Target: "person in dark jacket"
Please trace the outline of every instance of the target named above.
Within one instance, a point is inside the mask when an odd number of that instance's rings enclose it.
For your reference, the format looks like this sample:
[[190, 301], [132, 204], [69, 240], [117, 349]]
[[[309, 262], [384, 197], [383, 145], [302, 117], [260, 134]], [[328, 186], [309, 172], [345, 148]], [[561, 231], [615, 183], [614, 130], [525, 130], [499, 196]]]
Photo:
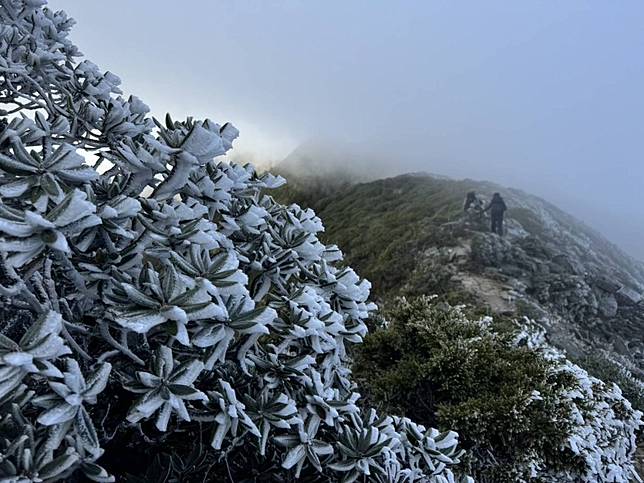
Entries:
[[503, 236], [503, 222], [504, 214], [507, 209], [507, 207], [503, 199], [499, 193], [494, 193], [492, 199], [484, 211], [490, 211], [491, 217], [491, 232], [499, 234], [497, 235]]

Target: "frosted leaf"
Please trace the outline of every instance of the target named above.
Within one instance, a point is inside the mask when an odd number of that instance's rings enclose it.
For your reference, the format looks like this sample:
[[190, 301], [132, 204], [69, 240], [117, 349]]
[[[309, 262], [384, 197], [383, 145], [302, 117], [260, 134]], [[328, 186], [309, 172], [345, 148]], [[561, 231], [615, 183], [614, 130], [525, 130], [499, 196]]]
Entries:
[[188, 320], [215, 319], [223, 319], [226, 315], [225, 308], [218, 306], [213, 303], [209, 303], [209, 304], [202, 308], [193, 311], [189, 311], [187, 315]]
[[106, 206], [102, 207], [99, 214], [101, 218], [105, 219], [116, 218], [120, 215], [119, 214], [117, 210], [109, 206]]
[[41, 414], [38, 418], [38, 422], [46, 426], [50, 426], [63, 423], [72, 419], [76, 416], [77, 410], [77, 406], [73, 406], [66, 403], [62, 402]]
[[91, 217], [92, 222], [91, 226], [96, 224], [100, 224], [100, 218], [93, 216], [96, 210], [95, 205], [88, 201], [85, 193], [75, 189], [61, 204], [56, 211], [47, 216], [57, 227], [64, 227], [78, 221], [83, 218], [87, 217]]
[[159, 396], [155, 396], [148, 399], [141, 403], [135, 406], [136, 412], [132, 413], [127, 419], [132, 422], [136, 422], [143, 417], [148, 417], [155, 413], [164, 403], [164, 399]]
[[21, 352], [11, 352], [4, 354], [1, 358], [2, 362], [8, 365], [17, 367], [27, 365], [31, 365], [33, 358], [32, 354]]
[[84, 163], [84, 158], [76, 152], [74, 147], [68, 144], [63, 144], [56, 149], [56, 150], [48, 160], [47, 165], [48, 168], [53, 168], [57, 170], [75, 168], [81, 167]]
[[131, 112], [138, 114], [145, 114], [150, 111], [149, 107], [139, 98], [136, 96], [130, 96], [129, 100], [130, 108]]
[[7, 156], [3, 154], [0, 154], [0, 169], [1, 169], [10, 173], [14, 173], [24, 175], [34, 174], [38, 171], [37, 167], [32, 164], [27, 164]]
[[0, 218], [0, 233], [6, 234], [17, 237], [26, 237], [30, 235], [34, 232], [32, 225], [22, 222], [11, 221], [4, 218]]
[[22, 368], [0, 365], [0, 398], [3, 398], [15, 390], [21, 385], [24, 375]]
[[[7, 252], [36, 252], [42, 250], [44, 244], [42, 240], [35, 237], [28, 238], [16, 239], [5, 241], [0, 240], [0, 249]], [[56, 233], [53, 234], [56, 236]]]
[[208, 130], [203, 127], [199, 123], [195, 123], [188, 135], [180, 147], [198, 158], [207, 160], [213, 158], [226, 152], [222, 139], [217, 133]]
[[239, 132], [231, 123], [227, 123], [221, 127], [220, 132], [221, 137], [224, 141], [224, 147], [226, 151], [232, 147], [232, 142], [239, 136]]
[[281, 176], [274, 176], [269, 173], [263, 178], [263, 182], [266, 187], [270, 189], [276, 189], [286, 184], [286, 179]]
[[56, 225], [52, 222], [44, 218], [39, 213], [28, 211], [27, 210], [24, 214], [25, 221], [35, 229], [55, 229]]
[[[42, 251], [43, 247], [39, 243], [39, 247], [26, 251], [20, 253], [16, 253], [8, 257], [7, 260], [8, 264], [14, 267], [20, 267], [26, 263], [32, 260]], [[0, 247], [2, 244], [0, 241]]]
[[125, 197], [118, 200], [114, 207], [120, 217], [132, 217], [136, 215], [141, 209], [141, 205], [139, 201], [135, 199], [129, 197]]
[[194, 360], [186, 365], [181, 367], [177, 372], [176, 378], [172, 380], [174, 384], [191, 385], [197, 378], [205, 366], [200, 361]]
[[21, 196], [30, 188], [30, 183], [26, 180], [18, 180], [9, 183], [0, 185], [0, 195], [9, 198], [13, 198]]
[[47, 245], [56, 250], [63, 252], [69, 252], [70, 250], [69, 246], [65, 237], [59, 232], [55, 232], [55, 237], [54, 241], [46, 243]]
[[163, 315], [159, 313], [140, 313], [117, 316], [116, 322], [125, 327], [138, 333], [146, 333], [154, 327], [167, 321], [167, 318]]
[[83, 394], [85, 398], [95, 398], [99, 393], [103, 392], [107, 384], [111, 369], [111, 364], [105, 363], [100, 366], [98, 370], [91, 375], [87, 380], [86, 388]]
[[188, 332], [185, 323], [181, 321], [176, 321], [176, 332], [173, 337], [180, 343], [185, 346], [190, 346], [190, 340]]
[[187, 152], [183, 152], [176, 156], [175, 165], [170, 174], [163, 182], [158, 185], [153, 194], [157, 199], [164, 199], [172, 196], [184, 187], [186, 184], [190, 175], [199, 163], [198, 158]]

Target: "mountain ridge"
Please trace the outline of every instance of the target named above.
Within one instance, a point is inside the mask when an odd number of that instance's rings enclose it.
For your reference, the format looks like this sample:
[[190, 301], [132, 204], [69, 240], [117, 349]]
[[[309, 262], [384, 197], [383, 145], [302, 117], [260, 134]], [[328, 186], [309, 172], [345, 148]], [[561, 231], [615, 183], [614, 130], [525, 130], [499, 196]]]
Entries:
[[[453, 302], [466, 303], [491, 313], [535, 319], [547, 332], [551, 343], [590, 366], [599, 357], [625, 378], [621, 383], [635, 400], [643, 395], [644, 327], [644, 266], [592, 228], [547, 201], [518, 189], [507, 188], [485, 181], [444, 179], [417, 173], [361, 183], [337, 182], [341, 177], [310, 176], [304, 179], [282, 170], [290, 182], [280, 195], [284, 201], [294, 201], [313, 208], [325, 222], [328, 240], [332, 240], [346, 253], [348, 262], [373, 282], [376, 299], [381, 301], [399, 295], [438, 294]], [[504, 196], [509, 207], [506, 222], [507, 235], [502, 238], [489, 232], [487, 221], [463, 214], [462, 205], [466, 193], [473, 190], [486, 196], [498, 191]]]

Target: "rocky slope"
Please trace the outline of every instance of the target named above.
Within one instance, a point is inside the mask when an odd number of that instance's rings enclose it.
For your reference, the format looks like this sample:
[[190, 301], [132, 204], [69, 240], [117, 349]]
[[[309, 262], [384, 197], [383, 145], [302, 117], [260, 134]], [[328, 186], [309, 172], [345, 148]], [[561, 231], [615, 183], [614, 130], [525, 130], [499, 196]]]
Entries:
[[[642, 398], [644, 374], [644, 264], [631, 258], [592, 229], [542, 199], [517, 190], [503, 188], [491, 183], [466, 180], [457, 181], [420, 174], [414, 174], [359, 184], [325, 183], [320, 177], [315, 181], [290, 178], [291, 186], [279, 196], [313, 207], [327, 224], [327, 236], [346, 252], [348, 261], [373, 282], [376, 294], [382, 300], [397, 295], [437, 293], [453, 301], [469, 303], [483, 310], [516, 318], [527, 316], [537, 321], [547, 330], [549, 341], [564, 350], [574, 359], [599, 369], [605, 379], [607, 371], [625, 387], [632, 399]], [[488, 197], [497, 190], [503, 195], [509, 208], [505, 236], [500, 237], [489, 232], [487, 219], [462, 213], [462, 202], [469, 189]]]

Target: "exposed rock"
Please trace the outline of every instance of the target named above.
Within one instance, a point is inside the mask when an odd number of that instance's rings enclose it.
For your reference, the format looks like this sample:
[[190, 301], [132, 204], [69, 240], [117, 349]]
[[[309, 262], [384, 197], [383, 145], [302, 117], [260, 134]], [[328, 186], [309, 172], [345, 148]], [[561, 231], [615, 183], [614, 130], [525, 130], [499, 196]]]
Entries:
[[623, 287], [616, 292], [617, 299], [620, 304], [629, 305], [636, 305], [642, 301], [642, 295], [634, 290], [627, 287]]
[[506, 239], [491, 234], [483, 233], [477, 233], [472, 236], [471, 249], [471, 257], [473, 261], [487, 267], [499, 267], [511, 258], [512, 246]]
[[609, 293], [605, 293], [597, 297], [599, 313], [604, 317], [608, 318], [612, 318], [616, 316], [618, 311], [618, 304], [616, 299], [614, 295]]
[[497, 313], [505, 315], [525, 315], [536, 320], [547, 321], [551, 342], [571, 354], [581, 357], [598, 348], [613, 347], [612, 352], [629, 361], [628, 366], [633, 374], [641, 374], [644, 357], [644, 305], [639, 291], [622, 285], [630, 276], [614, 265], [604, 265], [605, 261], [601, 256], [595, 257], [584, 245], [563, 240], [561, 233], [544, 230], [539, 234], [501, 237], [480, 229], [487, 229], [468, 221], [458, 226], [458, 222], [450, 222], [449, 233], [458, 234], [455, 245], [446, 252], [444, 247], [433, 247], [425, 252], [426, 262], [416, 269], [448, 274], [451, 290], [459, 290], [468, 294], [471, 299]]
[[599, 275], [593, 278], [592, 283], [601, 289], [607, 292], [611, 293], [615, 293], [621, 288], [620, 284], [603, 275]]

